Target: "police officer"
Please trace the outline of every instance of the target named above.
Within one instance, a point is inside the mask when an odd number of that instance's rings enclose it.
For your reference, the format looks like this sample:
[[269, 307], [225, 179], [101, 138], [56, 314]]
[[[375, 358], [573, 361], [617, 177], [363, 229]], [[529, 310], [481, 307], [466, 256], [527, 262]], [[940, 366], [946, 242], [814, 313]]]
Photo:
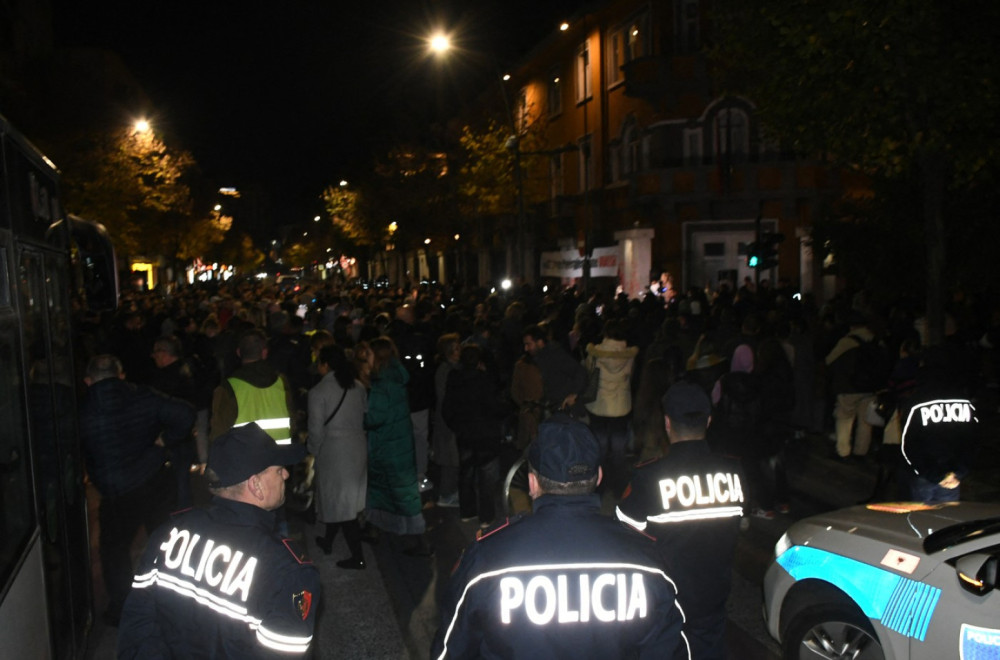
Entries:
[[195, 509], [179, 514], [151, 535], [123, 611], [118, 644], [119, 658], [180, 657], [223, 657], [227, 658], [290, 657], [305, 656], [311, 643], [320, 591], [319, 575], [315, 567], [287, 540], [276, 534], [275, 510], [283, 504], [286, 467], [303, 459], [305, 452], [303, 445], [281, 446], [255, 423], [236, 428], [216, 439], [210, 450], [207, 473], [214, 498], [208, 509]]
[[957, 361], [941, 346], [928, 347], [924, 352], [915, 390], [900, 402], [900, 413], [903, 425], [901, 451], [908, 468], [901, 482], [908, 485], [910, 499], [930, 504], [958, 501], [960, 497], [960, 482], [968, 475], [974, 456], [974, 449], [978, 434], [978, 420], [975, 408], [966, 396], [965, 389], [953, 366]]
[[705, 439], [711, 411], [710, 402], [703, 389], [692, 383], [683, 381], [673, 384], [662, 399], [667, 434], [671, 443], [666, 456], [638, 467], [617, 508], [616, 514], [620, 520], [654, 537], [661, 559], [670, 567], [678, 587], [677, 599], [685, 613], [684, 631], [690, 643], [691, 658], [695, 660], [723, 660], [726, 656], [724, 640], [725, 604], [730, 590], [732, 561], [743, 509], [744, 497], [738, 460], [712, 455]]
[[566, 658], [670, 658], [678, 651], [687, 659], [687, 644], [682, 632], [682, 614], [675, 601], [675, 582], [665, 573], [648, 538], [600, 513], [600, 501], [594, 491], [601, 478], [599, 444], [585, 424], [557, 415], [539, 426], [538, 437], [528, 449], [530, 491], [535, 514], [515, 518], [484, 532], [465, 553], [451, 579], [441, 608], [442, 621], [432, 647], [432, 658], [480, 657], [485, 658], [557, 657]]

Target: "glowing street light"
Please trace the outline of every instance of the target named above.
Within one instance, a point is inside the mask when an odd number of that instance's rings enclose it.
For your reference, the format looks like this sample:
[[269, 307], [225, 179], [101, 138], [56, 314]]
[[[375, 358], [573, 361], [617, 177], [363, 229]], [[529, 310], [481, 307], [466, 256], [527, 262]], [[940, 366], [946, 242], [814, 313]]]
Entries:
[[319, 222], [321, 218], [319, 215], [316, 215], [313, 220], [315, 221], [313, 222]]
[[429, 49], [436, 53], [443, 53], [451, 49], [451, 39], [444, 33], [437, 33], [432, 35], [429, 41]]
[[221, 211], [222, 207], [221, 204], [217, 204], [213, 207], [216, 212]]
[[342, 187], [347, 187], [348, 185], [348, 181], [343, 179], [339, 182], [339, 186]]
[[149, 121], [143, 118], [135, 121], [134, 126], [134, 131], [137, 133], [145, 133], [150, 131], [150, 125]]

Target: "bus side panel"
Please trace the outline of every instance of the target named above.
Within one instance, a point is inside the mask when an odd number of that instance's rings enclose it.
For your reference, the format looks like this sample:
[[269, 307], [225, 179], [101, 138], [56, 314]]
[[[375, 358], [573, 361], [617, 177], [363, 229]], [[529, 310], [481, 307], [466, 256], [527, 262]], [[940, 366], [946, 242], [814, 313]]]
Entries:
[[[53, 657], [48, 643], [51, 637], [44, 595], [46, 590], [43, 572], [43, 558], [40, 538], [36, 535], [32, 540], [28, 553], [0, 607], [0, 620], [3, 624], [0, 628], [0, 647], [5, 658], [30, 658], [47, 659]], [[25, 634], [29, 630], [33, 634]]]

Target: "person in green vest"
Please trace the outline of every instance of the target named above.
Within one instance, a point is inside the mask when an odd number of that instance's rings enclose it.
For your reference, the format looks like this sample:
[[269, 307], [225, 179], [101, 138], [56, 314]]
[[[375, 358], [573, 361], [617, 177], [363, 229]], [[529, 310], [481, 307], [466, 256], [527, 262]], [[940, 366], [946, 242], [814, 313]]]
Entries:
[[214, 440], [233, 428], [255, 422], [280, 445], [291, 444], [293, 439], [291, 390], [284, 376], [267, 362], [267, 341], [261, 330], [253, 329], [245, 333], [239, 340], [237, 351], [242, 364], [214, 390], [210, 427], [210, 438]]

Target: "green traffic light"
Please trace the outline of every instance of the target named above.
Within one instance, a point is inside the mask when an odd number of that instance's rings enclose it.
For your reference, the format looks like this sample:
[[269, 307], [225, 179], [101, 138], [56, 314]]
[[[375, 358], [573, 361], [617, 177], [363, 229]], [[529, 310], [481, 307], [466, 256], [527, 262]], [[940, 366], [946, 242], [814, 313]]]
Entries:
[[756, 268], [758, 265], [758, 257], [755, 255], [751, 255], [748, 259], [748, 266], [751, 268]]

